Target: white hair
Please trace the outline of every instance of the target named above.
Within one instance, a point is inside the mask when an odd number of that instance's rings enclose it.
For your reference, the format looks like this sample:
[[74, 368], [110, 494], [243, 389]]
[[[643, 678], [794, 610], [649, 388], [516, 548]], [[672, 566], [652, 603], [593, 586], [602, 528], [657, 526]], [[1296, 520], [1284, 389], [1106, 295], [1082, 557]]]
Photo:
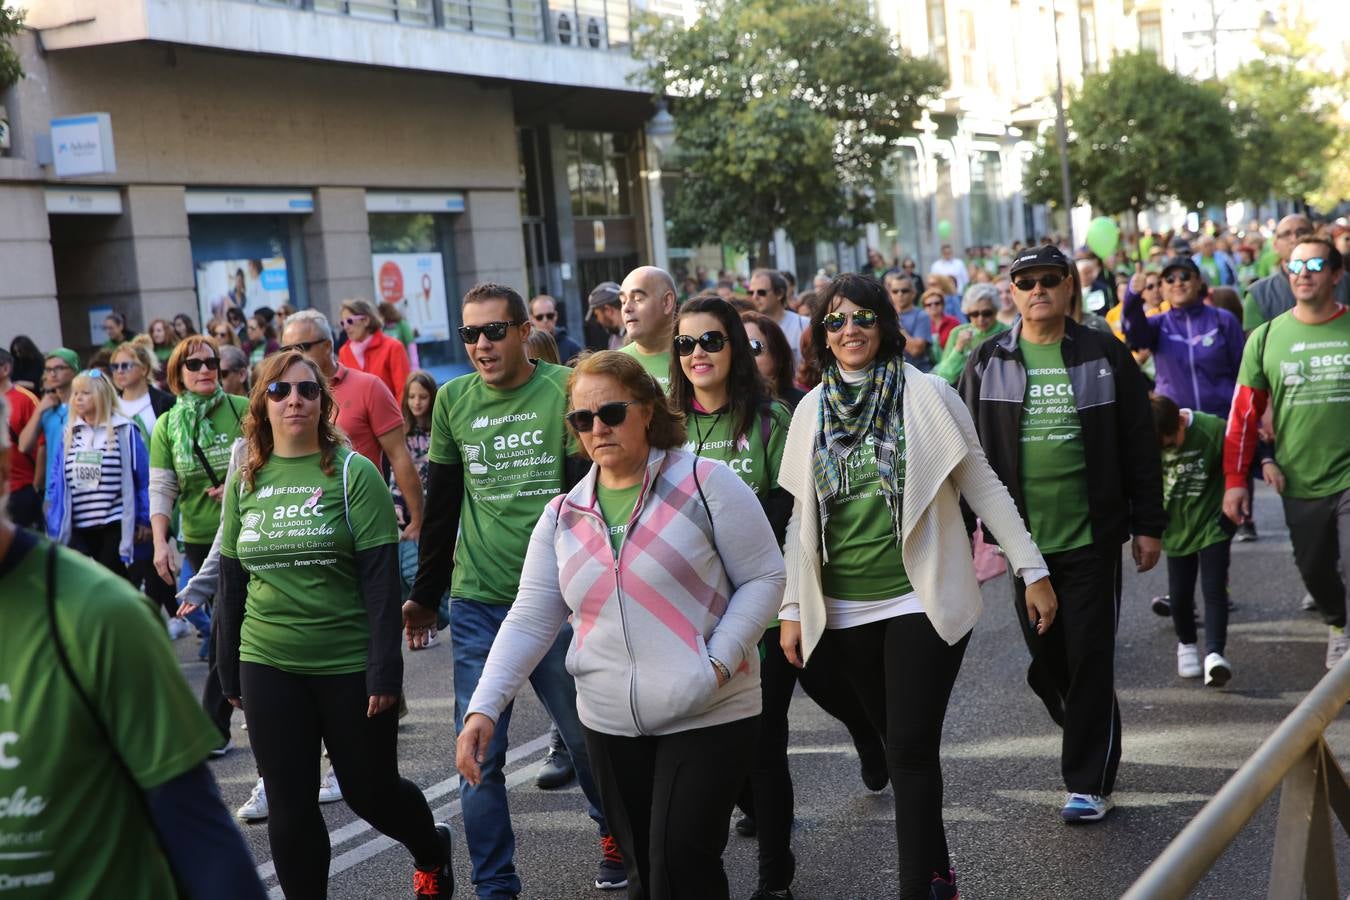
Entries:
[[996, 311], [1000, 308], [1001, 300], [998, 289], [995, 285], [987, 283], [977, 283], [969, 285], [965, 293], [961, 305], [961, 311], [968, 316], [975, 307], [981, 302], [988, 301]]
[[333, 333], [330, 323], [322, 313], [314, 309], [303, 309], [288, 315], [286, 319], [287, 328], [294, 323], [301, 322], [311, 323], [321, 334], [322, 338], [331, 342], [333, 338]]

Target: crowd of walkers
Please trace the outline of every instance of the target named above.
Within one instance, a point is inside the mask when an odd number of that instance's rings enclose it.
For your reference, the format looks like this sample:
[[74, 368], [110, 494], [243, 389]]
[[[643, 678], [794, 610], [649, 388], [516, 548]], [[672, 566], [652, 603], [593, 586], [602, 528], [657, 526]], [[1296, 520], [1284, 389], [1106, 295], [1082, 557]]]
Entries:
[[[272, 310], [210, 322], [202, 335], [184, 315], [134, 334], [120, 314], [107, 317], [108, 342], [86, 364], [69, 348], [0, 350], [0, 395], [6, 397], [0, 539], [0, 798], [8, 798], [0, 838], [26, 851], [0, 865], [6, 879], [78, 895], [91, 871], [157, 895], [261, 897], [255, 868], [203, 762], [231, 751], [231, 715], [242, 709], [259, 779], [238, 818], [265, 822], [279, 886], [288, 898], [325, 897], [330, 850], [320, 803], [339, 800], [410, 853], [416, 897], [452, 895], [451, 833], [398, 768], [404, 653], [448, 642], [453, 662], [455, 756], [472, 893], [483, 899], [521, 895], [505, 773], [512, 702], [528, 681], [555, 726], [540, 785], [577, 783], [598, 839], [595, 887], [643, 900], [712, 900], [731, 896], [722, 861], [730, 826], [758, 841], [758, 900], [791, 897], [796, 867], [788, 710], [797, 685], [849, 733], [864, 790], [893, 789], [897, 896], [948, 900], [959, 895], [943, 820], [941, 740], [945, 716], [983, 600], [972, 549], [1000, 547], [1029, 658], [1028, 682], [1062, 732], [1063, 820], [1096, 823], [1110, 813], [1123, 736], [1114, 680], [1124, 543], [1140, 573], [1167, 559], [1169, 593], [1151, 603], [1176, 626], [1178, 675], [1221, 688], [1236, 674], [1226, 650], [1230, 542], [1250, 521], [1254, 478], [1280, 492], [1306, 600], [1328, 623], [1327, 668], [1347, 650], [1344, 562], [1350, 552], [1350, 441], [1340, 440], [1350, 397], [1350, 333], [1340, 241], [1295, 215], [1277, 224], [1265, 278], [1248, 252], [1235, 265], [1215, 238], [1140, 240], [1131, 269], [1048, 242], [957, 258], [949, 246], [927, 275], [870, 253], [867, 271], [822, 277], [801, 293], [787, 274], [766, 269], [710, 285], [647, 265], [592, 289], [576, 340], [562, 326], [556, 300], [485, 282], [462, 297], [458, 330], [473, 370], [442, 385], [417, 366], [414, 338], [391, 313], [357, 297], [340, 302], [340, 332], [318, 310]], [[75, 859], [67, 830], [91, 815], [141, 848]], [[200, 703], [190, 700], [168, 641], [197, 631], [209, 669]], [[1205, 608], [1203, 653], [1196, 623], [1196, 578]], [[58, 731], [36, 711], [65, 710]]]

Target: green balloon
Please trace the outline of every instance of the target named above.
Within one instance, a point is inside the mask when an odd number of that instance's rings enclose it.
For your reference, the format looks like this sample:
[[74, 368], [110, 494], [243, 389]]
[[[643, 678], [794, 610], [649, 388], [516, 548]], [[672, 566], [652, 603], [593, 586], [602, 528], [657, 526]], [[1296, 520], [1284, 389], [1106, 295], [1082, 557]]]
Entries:
[[952, 230], [952, 226], [949, 220], [943, 219], [937, 223], [937, 233], [941, 238], [946, 239], [950, 237]]
[[1119, 247], [1120, 231], [1115, 221], [1108, 217], [1097, 217], [1090, 222], [1086, 236], [1086, 244], [1093, 253], [1104, 260], [1114, 254]]

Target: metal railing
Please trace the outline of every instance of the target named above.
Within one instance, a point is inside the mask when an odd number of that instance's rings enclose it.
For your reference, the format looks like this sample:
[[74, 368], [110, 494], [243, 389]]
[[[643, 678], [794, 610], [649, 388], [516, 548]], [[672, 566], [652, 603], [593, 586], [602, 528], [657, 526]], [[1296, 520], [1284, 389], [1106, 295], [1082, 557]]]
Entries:
[[630, 45], [634, 14], [629, 0], [242, 0], [259, 4], [342, 15], [365, 20], [465, 31], [535, 43], [548, 43], [590, 50], [618, 49]]
[[1331, 826], [1333, 812], [1342, 829], [1350, 834], [1350, 785], [1326, 743], [1324, 733], [1350, 700], [1350, 653], [1327, 674], [1130, 888], [1122, 900], [1181, 900], [1199, 882], [1278, 786], [1281, 790], [1268, 893], [1270, 900], [1299, 895], [1301, 888], [1309, 900], [1341, 900]]

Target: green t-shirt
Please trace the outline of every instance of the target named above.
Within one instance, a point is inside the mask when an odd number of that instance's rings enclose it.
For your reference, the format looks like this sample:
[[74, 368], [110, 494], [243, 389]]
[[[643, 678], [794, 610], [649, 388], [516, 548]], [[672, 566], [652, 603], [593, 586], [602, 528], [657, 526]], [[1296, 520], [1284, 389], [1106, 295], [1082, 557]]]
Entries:
[[[181, 516], [181, 537], [187, 543], [208, 544], [213, 542], [221, 520], [221, 503], [206, 495], [206, 491], [214, 487], [198, 456], [189, 448], [185, 457], [176, 456], [166, 425], [168, 413], [157, 419], [150, 446], [150, 466], [173, 470], [177, 476], [179, 494], [178, 505]], [[209, 417], [215, 436], [213, 442], [199, 443], [201, 450], [218, 478], [224, 479], [228, 470], [233, 441], [241, 434], [243, 417], [247, 414], [248, 398], [226, 395], [223, 402], [213, 410]]]
[[539, 361], [529, 381], [513, 390], [500, 390], [486, 385], [475, 372], [455, 379], [440, 388], [434, 401], [429, 459], [433, 463], [464, 466], [465, 489], [451, 590], [453, 597], [505, 605], [514, 602], [531, 533], [548, 502], [563, 491], [564, 464], [569, 442], [564, 422], [568, 368]]
[[706, 413], [693, 412], [689, 417], [688, 439], [683, 449], [704, 457], [725, 462], [759, 496], [764, 497], [777, 486], [779, 469], [787, 433], [791, 420], [791, 413], [780, 403], [776, 402], [755, 414], [748, 434], [732, 437], [734, 422], [730, 412]]
[[[1334, 318], [1317, 326], [1304, 324], [1287, 311], [1252, 333], [1246, 343], [1237, 383], [1271, 393], [1276, 441], [1275, 457], [1286, 479], [1285, 495], [1305, 499], [1324, 498], [1350, 487], [1350, 315], [1344, 310]], [[1257, 366], [1264, 344], [1263, 363]]]
[[1092, 540], [1088, 498], [1086, 460], [1079, 418], [1069, 378], [1062, 357], [1060, 342], [1041, 344], [1018, 340], [1027, 373], [1027, 392], [1024, 398], [1020, 437], [1021, 453], [1021, 477], [1030, 532], [1042, 553], [1062, 552], [1088, 545]]
[[1221, 285], [1221, 273], [1217, 259], [1213, 257], [1207, 258], [1201, 256], [1197, 264], [1205, 278], [1208, 285], [1213, 286], [1217, 286]]
[[357, 574], [356, 552], [399, 541], [392, 497], [377, 467], [363, 456], [343, 446], [334, 457], [332, 475], [322, 472], [319, 453], [290, 459], [273, 455], [257, 474], [252, 490], [241, 495], [238, 475], [232, 476], [225, 492], [221, 554], [238, 560], [249, 575], [247, 602], [241, 628], [240, 659], [300, 674], [332, 675], [363, 671], [366, 667], [369, 632], [368, 617]]
[[640, 351], [635, 342], [631, 342], [621, 347], [620, 351], [636, 358], [642, 365], [657, 381], [665, 392], [669, 393], [670, 383], [670, 370], [672, 354], [668, 351], [656, 354], [647, 354]]
[[77, 553], [58, 547], [56, 564], [57, 616], [63, 644], [78, 681], [100, 716], [136, 784], [131, 784], [57, 659], [47, 613], [47, 542], [20, 533], [0, 569], [0, 891], [6, 897], [173, 897], [175, 890], [171, 872], [138, 793], [161, 786], [200, 765], [221, 739], [182, 677], [165, 631], [148, 602], [123, 579]]
[[639, 494], [642, 486], [641, 482], [626, 488], [606, 488], [597, 481], [596, 491], [601, 513], [608, 528], [611, 544], [617, 558], [618, 552], [626, 533]]
[[[841, 463], [847, 468], [847, 490], [842, 489], [832, 502], [825, 534], [825, 543], [828, 559], [822, 566], [822, 589], [827, 597], [838, 600], [859, 601], [886, 600], [910, 593], [913, 589], [906, 572], [900, 548], [896, 545], [890, 511], [881, 487], [873, 440], [869, 437]], [[904, 480], [905, 442], [902, 428], [897, 450], [902, 495]]]
[[1266, 321], [1265, 317], [1255, 296], [1248, 291], [1243, 296], [1242, 300], [1243, 318], [1242, 322], [1244, 331], [1250, 332]]
[[1225, 421], [1215, 416], [1194, 410], [1182, 446], [1162, 452], [1163, 490], [1168, 523], [1162, 537], [1163, 549], [1169, 556], [1186, 556], [1229, 538], [1219, 524], [1224, 490], [1222, 455]]

